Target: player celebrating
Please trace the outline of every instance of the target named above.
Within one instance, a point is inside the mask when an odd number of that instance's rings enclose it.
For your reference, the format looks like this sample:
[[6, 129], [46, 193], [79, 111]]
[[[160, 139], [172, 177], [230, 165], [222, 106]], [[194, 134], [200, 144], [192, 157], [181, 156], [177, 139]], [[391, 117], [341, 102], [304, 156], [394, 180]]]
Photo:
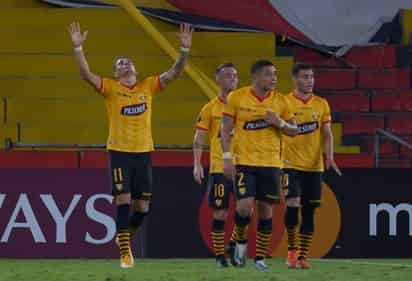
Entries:
[[[238, 266], [244, 266], [246, 261], [247, 245], [247, 235], [246, 230], [252, 214], [255, 200], [259, 200], [257, 207], [258, 215], [258, 220], [256, 243], [256, 252], [254, 265], [257, 270], [268, 270], [265, 260], [266, 252], [272, 236], [272, 205], [280, 202], [280, 169], [282, 165], [281, 158], [281, 133], [292, 135], [297, 134], [297, 128], [293, 123], [293, 116], [290, 111], [289, 106], [284, 96], [274, 90], [277, 81], [276, 68], [270, 61], [260, 60], [251, 67], [252, 85], [234, 91], [229, 95], [223, 118], [222, 139], [224, 166], [224, 173], [227, 178], [235, 177], [236, 210], [235, 215], [235, 227], [236, 245], [234, 253], [234, 258]], [[234, 128], [234, 133], [233, 137], [236, 141], [234, 150], [236, 167], [235, 169], [230, 151], [230, 134]]]
[[220, 88], [220, 95], [209, 102], [203, 107], [198, 117], [197, 122], [193, 145], [194, 163], [193, 175], [196, 182], [201, 184], [204, 177], [204, 172], [201, 162], [202, 148], [206, 132], [209, 132], [210, 148], [210, 166], [208, 184], [208, 201], [209, 207], [213, 208], [212, 238], [216, 259], [216, 263], [218, 267], [228, 267], [224, 254], [225, 222], [227, 218], [227, 210], [229, 206], [229, 200], [232, 189], [232, 181], [227, 180], [223, 174], [223, 165], [222, 150], [220, 140], [220, 135], [222, 116], [228, 93], [236, 89], [238, 81], [236, 67], [231, 63], [227, 63], [218, 66], [216, 70], [216, 81]]
[[[69, 30], [74, 47], [75, 56], [79, 66], [82, 78], [90, 84], [104, 97], [109, 119], [109, 136], [107, 142], [107, 150], [108, 148], [112, 191], [117, 207], [117, 239], [120, 250], [120, 267], [125, 268], [131, 268], [134, 264], [130, 243], [131, 238], [143, 221], [149, 210], [149, 204], [152, 193], [152, 174], [151, 153], [153, 145], [151, 126], [152, 98], [168, 84], [179, 77], [183, 72], [191, 45], [193, 28], [187, 24], [181, 24], [179, 34], [181, 45], [181, 53], [174, 65], [168, 70], [159, 76], [154, 76], [138, 80], [134, 64], [129, 58], [121, 57], [116, 60], [114, 66], [114, 79], [103, 78], [90, 71], [85, 55], [82, 48], [87, 36], [87, 32], [81, 32], [79, 23], [74, 22], [70, 25]], [[133, 211], [130, 217], [131, 202], [133, 205]]]
[[[322, 173], [324, 169], [322, 152], [327, 156], [325, 160], [327, 169], [331, 167], [340, 175], [342, 175], [334, 160], [333, 153], [333, 137], [331, 129], [331, 115], [328, 102], [324, 99], [313, 94], [314, 74], [311, 66], [303, 64], [295, 64], [292, 70], [292, 75], [296, 90], [287, 96], [289, 102], [296, 119], [299, 132], [297, 136], [293, 138], [285, 137], [284, 154], [284, 185], [286, 189], [286, 203], [285, 224], [288, 235], [288, 253], [287, 264], [289, 268], [295, 268], [308, 269], [309, 265], [306, 259], [311, 243], [314, 230], [314, 222], [315, 208], [319, 206], [321, 197]], [[299, 238], [299, 246], [296, 240], [299, 209], [302, 217]]]

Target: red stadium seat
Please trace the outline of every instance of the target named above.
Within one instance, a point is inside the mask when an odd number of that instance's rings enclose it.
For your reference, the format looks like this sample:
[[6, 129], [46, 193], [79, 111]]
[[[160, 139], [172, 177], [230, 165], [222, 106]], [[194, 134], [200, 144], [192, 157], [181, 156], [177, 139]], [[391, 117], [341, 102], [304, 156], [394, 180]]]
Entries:
[[297, 62], [311, 63], [313, 66], [332, 67], [347, 67], [346, 62], [347, 63], [356, 67], [369, 68], [394, 68], [397, 66], [396, 55], [396, 48], [393, 46], [378, 46], [352, 47], [344, 57], [344, 62], [328, 55], [325, 55], [315, 51], [298, 46], [294, 46], [294, 56]]
[[412, 167], [411, 160], [407, 159], [380, 159], [379, 164], [379, 168], [410, 168]]
[[384, 117], [376, 115], [351, 115], [343, 118], [343, 129], [344, 135], [363, 134], [373, 134], [377, 128], [384, 128]]
[[337, 154], [335, 155], [335, 159], [339, 167], [344, 168], [372, 168], [374, 165], [374, 157], [372, 153], [362, 153], [358, 154]]
[[[400, 149], [400, 155], [403, 157], [407, 157], [408, 159], [412, 159], [412, 150], [404, 146], [401, 146]], [[412, 137], [410, 137], [403, 139], [412, 145]]]
[[387, 129], [391, 131], [396, 134], [405, 135], [412, 135], [412, 114], [406, 114], [408, 115], [402, 114], [392, 114], [388, 116], [387, 121]]
[[[395, 142], [388, 140], [381, 140], [380, 142], [379, 149], [379, 153], [382, 154], [397, 154], [399, 150], [399, 146]], [[373, 153], [374, 151], [374, 147], [375, 143], [373, 138], [370, 138], [363, 140], [361, 144], [361, 150], [362, 152]]]
[[344, 67], [345, 65], [343, 62], [336, 59], [327, 55], [324, 55], [318, 52], [305, 48], [298, 46], [294, 46], [294, 57], [296, 62], [302, 63], [306, 63], [310, 64], [315, 67], [319, 66], [326, 67]]
[[376, 70], [368, 70], [364, 69], [359, 71], [358, 84], [359, 88], [366, 89], [406, 89], [410, 87], [409, 74], [409, 70], [405, 69], [398, 69]]
[[400, 95], [400, 99], [401, 109], [403, 111], [412, 111], [412, 92], [405, 92]]
[[358, 67], [369, 68], [392, 68], [396, 67], [397, 63], [396, 56], [396, 47], [392, 46], [367, 46], [365, 47], [354, 47], [344, 56], [347, 62], [354, 65]]
[[334, 90], [353, 89], [356, 87], [356, 73], [354, 70], [334, 69], [320, 70], [316, 70], [315, 89], [332, 89]]
[[380, 93], [372, 95], [372, 99], [371, 105], [372, 111], [376, 112], [385, 111], [400, 111], [401, 109], [401, 103], [400, 94], [396, 93]]
[[344, 92], [336, 94], [328, 95], [324, 97], [329, 101], [332, 112], [369, 112], [369, 96], [361, 91], [354, 91], [352, 92]]

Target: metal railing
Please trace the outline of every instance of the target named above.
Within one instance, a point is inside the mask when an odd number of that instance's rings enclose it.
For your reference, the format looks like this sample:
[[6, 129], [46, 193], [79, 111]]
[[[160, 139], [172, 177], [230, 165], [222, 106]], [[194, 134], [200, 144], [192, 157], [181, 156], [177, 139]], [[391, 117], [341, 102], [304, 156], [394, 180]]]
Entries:
[[374, 160], [375, 168], [379, 168], [379, 162], [380, 146], [381, 136], [383, 136], [388, 139], [408, 148], [408, 149], [412, 150], [412, 144], [409, 143], [403, 140], [397, 136], [390, 132], [382, 129], [377, 129], [375, 130], [374, 143]]
[[[5, 149], [9, 151], [13, 149], [33, 149], [31, 150], [40, 149], [82, 149], [101, 150], [106, 149], [106, 144], [60, 144], [38, 143], [27, 143], [18, 141], [14, 142], [10, 139], [6, 139]], [[155, 145], [155, 149], [160, 150], [192, 150], [192, 145]], [[205, 146], [205, 148], [206, 149], [209, 147]]]

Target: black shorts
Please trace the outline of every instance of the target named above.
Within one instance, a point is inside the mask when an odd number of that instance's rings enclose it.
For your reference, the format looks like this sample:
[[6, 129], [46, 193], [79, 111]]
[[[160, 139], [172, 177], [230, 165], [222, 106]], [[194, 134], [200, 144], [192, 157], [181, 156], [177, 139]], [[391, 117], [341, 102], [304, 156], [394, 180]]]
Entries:
[[217, 209], [228, 209], [229, 205], [230, 194], [233, 190], [233, 182], [227, 179], [223, 174], [217, 173], [209, 174], [208, 185], [208, 204], [210, 208]]
[[284, 169], [283, 172], [282, 186], [284, 190], [286, 199], [287, 198], [301, 197], [301, 205], [307, 205], [309, 204], [318, 208], [321, 204], [322, 180], [322, 172], [309, 172], [301, 171], [293, 169]]
[[237, 200], [244, 198], [250, 197], [254, 197], [256, 200], [263, 201], [273, 204], [278, 204], [280, 201], [280, 178], [281, 172], [280, 168], [272, 167], [259, 167], [238, 165], [236, 168], [236, 174], [234, 186], [235, 186], [235, 192]]
[[109, 163], [110, 175], [111, 189], [114, 196], [127, 193], [130, 193], [133, 200], [137, 199], [148, 200], [152, 197], [152, 167], [151, 154], [150, 152], [138, 153], [122, 152], [109, 150]]

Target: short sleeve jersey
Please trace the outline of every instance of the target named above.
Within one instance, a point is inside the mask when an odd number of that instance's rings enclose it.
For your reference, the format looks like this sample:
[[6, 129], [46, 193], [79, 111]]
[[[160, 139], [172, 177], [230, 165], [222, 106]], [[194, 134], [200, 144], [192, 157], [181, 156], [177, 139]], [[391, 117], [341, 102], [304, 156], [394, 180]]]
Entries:
[[153, 143], [151, 125], [152, 101], [153, 96], [161, 90], [161, 84], [158, 76], [152, 76], [138, 82], [133, 87], [128, 87], [121, 84], [117, 81], [112, 79], [103, 78], [101, 87], [99, 92], [104, 97], [109, 121], [109, 135], [107, 141], [107, 149], [126, 152], [148, 152], [153, 150]]

